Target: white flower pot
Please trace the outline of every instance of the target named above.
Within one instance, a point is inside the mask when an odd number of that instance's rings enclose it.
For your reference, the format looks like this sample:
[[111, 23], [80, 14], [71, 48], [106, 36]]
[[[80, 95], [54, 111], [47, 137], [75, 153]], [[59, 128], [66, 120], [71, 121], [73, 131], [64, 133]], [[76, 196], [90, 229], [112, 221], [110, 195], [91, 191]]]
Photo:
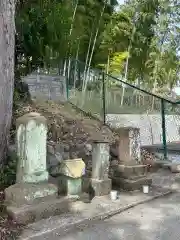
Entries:
[[113, 190], [110, 192], [110, 196], [112, 201], [117, 200], [117, 191]]
[[148, 194], [149, 192], [149, 186], [147, 185], [143, 185], [143, 192], [144, 194]]

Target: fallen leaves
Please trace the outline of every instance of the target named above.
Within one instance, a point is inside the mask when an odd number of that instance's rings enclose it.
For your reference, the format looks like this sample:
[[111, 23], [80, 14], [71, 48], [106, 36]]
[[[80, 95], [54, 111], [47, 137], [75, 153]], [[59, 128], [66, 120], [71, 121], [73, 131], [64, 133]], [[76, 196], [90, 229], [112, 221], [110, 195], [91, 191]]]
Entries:
[[21, 231], [23, 228], [23, 226], [22, 225], [18, 225], [15, 221], [12, 220], [7, 216], [6, 211], [4, 204], [4, 191], [0, 191], [0, 239], [2, 240], [17, 239], [17, 238], [21, 232]]

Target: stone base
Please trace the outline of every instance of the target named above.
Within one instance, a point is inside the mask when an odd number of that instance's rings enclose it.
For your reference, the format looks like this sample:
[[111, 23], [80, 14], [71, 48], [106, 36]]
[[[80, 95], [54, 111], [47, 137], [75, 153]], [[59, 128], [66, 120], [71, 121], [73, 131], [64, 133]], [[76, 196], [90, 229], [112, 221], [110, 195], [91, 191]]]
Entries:
[[48, 171], [44, 171], [36, 173], [29, 174], [25, 174], [20, 171], [19, 172], [16, 177], [16, 180], [19, 184], [19, 182], [36, 183], [34, 184], [44, 181], [48, 181], [49, 174]]
[[70, 199], [64, 197], [58, 198], [57, 194], [58, 190], [57, 186], [49, 183], [30, 184], [24, 183], [26, 184], [16, 184], [11, 186], [5, 190], [5, 201], [7, 208], [7, 212], [10, 217], [20, 224], [24, 224], [31, 223], [38, 220], [69, 211], [69, 205]]
[[24, 205], [20, 207], [12, 206], [7, 206], [7, 212], [9, 216], [19, 224], [26, 224], [31, 223], [53, 216], [68, 212], [70, 211], [70, 208], [71, 200], [66, 197], [60, 197], [62, 198], [57, 199], [59, 198], [44, 199], [40, 202], [39, 203], [35, 203], [28, 205]]
[[80, 178], [73, 178], [66, 176], [62, 176], [58, 178], [59, 192], [60, 193], [67, 195], [80, 195], [82, 192], [82, 179]]
[[91, 195], [96, 196], [101, 196], [108, 195], [110, 192], [112, 188], [112, 183], [111, 179], [101, 180], [94, 179], [90, 178], [83, 178], [82, 183], [82, 188], [84, 192], [89, 192]]
[[12, 205], [17, 207], [20, 206], [27, 204], [31, 204], [37, 202], [37, 203], [42, 201], [41, 200], [45, 197], [53, 196], [57, 196], [58, 191], [58, 187], [56, 185], [48, 183], [49, 182], [45, 182], [43, 183], [34, 184], [26, 183], [15, 184], [5, 189], [5, 200], [7, 205]]
[[132, 179], [136, 176], [139, 177], [146, 174], [147, 172], [147, 166], [145, 165], [118, 165], [114, 170], [114, 176], [117, 177], [123, 178]]
[[117, 186], [121, 189], [129, 191], [137, 190], [141, 190], [143, 185], [148, 185], [149, 187], [152, 183], [152, 179], [151, 178], [143, 177], [136, 179], [127, 179], [123, 178], [113, 177], [112, 182], [113, 184]]

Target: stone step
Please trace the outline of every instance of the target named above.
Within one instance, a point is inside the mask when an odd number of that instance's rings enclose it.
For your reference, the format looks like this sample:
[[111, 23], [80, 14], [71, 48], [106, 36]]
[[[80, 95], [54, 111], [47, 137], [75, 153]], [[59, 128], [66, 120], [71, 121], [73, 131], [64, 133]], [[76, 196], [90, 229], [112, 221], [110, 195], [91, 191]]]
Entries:
[[131, 176], [127, 179], [131, 180], [135, 180], [146, 177], [146, 175], [142, 174], [142, 175], [135, 176]]
[[135, 180], [133, 180], [122, 178], [115, 177], [112, 179], [112, 183], [121, 189], [128, 191], [141, 190], [143, 185], [148, 185], [149, 187], [152, 183], [152, 179], [148, 177], [142, 177]]
[[139, 176], [139, 177], [143, 175], [146, 175], [147, 171], [147, 166], [145, 165], [135, 165], [129, 166], [123, 165], [119, 165], [115, 168], [117, 169], [114, 169], [114, 173], [116, 177], [131, 178], [133, 176]]
[[25, 224], [32, 223], [38, 221], [42, 219], [46, 219], [46, 218], [64, 213], [69, 212], [71, 203], [72, 203], [72, 200], [66, 197], [55, 198], [55, 197], [44, 201], [42, 200], [41, 202], [28, 205], [23, 205], [18, 207], [14, 206], [7, 206], [7, 212], [9, 216], [19, 224]]

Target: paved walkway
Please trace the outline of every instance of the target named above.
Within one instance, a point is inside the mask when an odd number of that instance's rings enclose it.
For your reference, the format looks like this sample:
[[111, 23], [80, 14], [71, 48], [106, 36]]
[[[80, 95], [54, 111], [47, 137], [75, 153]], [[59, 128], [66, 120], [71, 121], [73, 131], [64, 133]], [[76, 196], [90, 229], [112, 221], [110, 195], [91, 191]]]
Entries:
[[97, 222], [90, 227], [83, 230], [78, 230], [70, 233], [65, 236], [52, 236], [51, 240], [76, 240], [74, 239], [83, 240], [122, 240], [180, 240], [180, 193], [177, 193], [165, 198], [163, 198], [144, 204], [138, 206], [128, 211], [124, 212], [109, 219], [101, 222]]
[[[179, 174], [172, 174], [167, 170], [161, 170], [156, 173], [150, 174], [153, 179], [153, 183], [154, 187], [151, 188], [149, 194], [146, 195], [141, 192], [120, 192], [119, 198], [117, 201], [113, 202], [106, 196], [94, 198], [90, 205], [80, 202], [75, 202], [71, 207], [71, 213], [64, 214], [39, 221], [32, 224], [28, 225], [22, 234], [20, 239], [25, 240], [37, 240], [46, 239], [59, 240], [67, 229], [69, 230], [82, 223], [90, 224], [89, 219], [104, 219], [103, 215], [110, 216], [126, 209], [126, 211], [104, 222], [97, 221], [97, 232], [95, 226], [84, 231], [75, 232], [62, 239], [65, 240], [77, 239], [81, 240], [86, 239], [101, 239], [101, 233], [102, 235], [102, 239], [124, 239], [132, 232], [128, 228], [136, 229], [133, 236], [126, 238], [129, 240], [133, 239], [144, 240], [153, 238], [132, 238], [135, 236], [143, 233], [142, 229], [153, 229], [155, 223], [159, 224], [157, 221], [162, 215], [161, 220], [166, 218], [165, 213], [170, 214], [170, 218], [172, 218], [176, 212], [177, 205], [180, 209], [180, 184], [175, 182], [175, 178]], [[175, 189], [179, 191], [176, 195], [173, 195], [172, 199], [167, 197], [167, 196], [156, 201], [152, 201], [148, 203], [139, 205], [139, 207], [135, 207], [134, 210], [128, 211], [129, 206], [136, 205], [168, 192], [168, 189]], [[169, 212], [166, 210], [168, 205]], [[179, 211], [179, 220], [180, 218], [180, 210]], [[110, 238], [108, 238], [108, 234], [110, 234]], [[93, 238], [90, 237], [92, 233]], [[155, 239], [162, 239], [160, 238], [154, 238]]]

